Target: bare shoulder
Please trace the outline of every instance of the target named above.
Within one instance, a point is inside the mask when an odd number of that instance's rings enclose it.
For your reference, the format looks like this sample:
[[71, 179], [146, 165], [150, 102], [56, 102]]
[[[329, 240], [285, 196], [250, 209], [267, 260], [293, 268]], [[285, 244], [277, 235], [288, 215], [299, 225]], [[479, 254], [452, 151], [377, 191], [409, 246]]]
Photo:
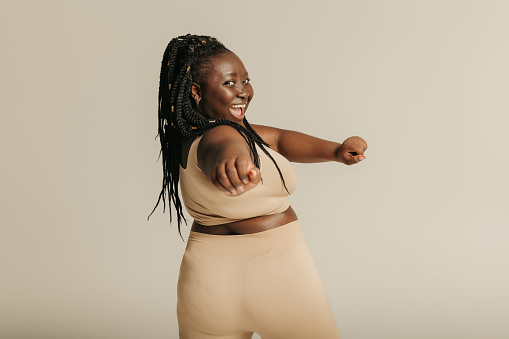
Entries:
[[209, 145], [214, 145], [219, 144], [226, 143], [239, 140], [243, 140], [242, 136], [239, 133], [234, 127], [227, 125], [221, 125], [215, 127], [204, 133], [200, 144]]
[[210, 173], [206, 170], [211, 169], [218, 159], [228, 158], [232, 156], [238, 156], [239, 154], [243, 154], [250, 156], [249, 146], [242, 136], [234, 127], [227, 125], [220, 125], [211, 129], [205, 133], [199, 143], [197, 150], [198, 165], [204, 173]]
[[278, 137], [281, 130], [277, 128], [268, 126], [251, 124], [251, 126], [256, 132], [265, 142], [269, 144], [270, 148], [276, 151], [278, 151]]
[[213, 128], [206, 132], [203, 136], [198, 146], [198, 153], [199, 157], [209, 153], [235, 145], [242, 145], [248, 148], [246, 141], [244, 139], [234, 127], [227, 125], [221, 125]]

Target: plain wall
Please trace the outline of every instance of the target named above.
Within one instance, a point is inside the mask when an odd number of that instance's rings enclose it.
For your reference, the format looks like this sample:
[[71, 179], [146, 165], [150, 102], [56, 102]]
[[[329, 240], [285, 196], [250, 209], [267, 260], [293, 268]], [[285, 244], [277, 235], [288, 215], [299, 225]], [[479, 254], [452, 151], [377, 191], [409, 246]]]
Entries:
[[[186, 244], [160, 207], [147, 222], [161, 187], [162, 174], [157, 135], [157, 91], [161, 56], [170, 38], [187, 33], [214, 35], [240, 56], [250, 73], [256, 95], [246, 115], [250, 122], [295, 130], [337, 141], [360, 134], [369, 144], [366, 161], [350, 167], [337, 163], [296, 165], [300, 183], [290, 202], [297, 212], [323, 280], [344, 339], [509, 339], [509, 287], [508, 142], [509, 82], [508, 3], [504, 1], [250, 1], [31, 1], [2, 1], [0, 5], [1, 62], [0, 185], [0, 337], [12, 339], [100, 339], [177, 338], [176, 285], [180, 261]], [[190, 227], [183, 227], [184, 240]]]

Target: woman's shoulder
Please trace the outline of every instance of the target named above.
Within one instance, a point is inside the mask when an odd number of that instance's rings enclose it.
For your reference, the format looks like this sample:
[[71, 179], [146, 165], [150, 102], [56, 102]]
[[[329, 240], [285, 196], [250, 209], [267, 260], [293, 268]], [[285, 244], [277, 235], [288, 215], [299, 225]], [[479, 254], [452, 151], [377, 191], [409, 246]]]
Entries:
[[268, 144], [269, 144], [270, 148], [278, 152], [278, 146], [277, 144], [279, 132], [282, 130], [274, 127], [261, 125], [256, 125], [252, 124], [251, 126], [260, 137]]
[[245, 142], [243, 136], [233, 126], [227, 125], [220, 125], [210, 129], [202, 135], [199, 144], [199, 148], [220, 147], [227, 146], [233, 143], [240, 142]]
[[233, 126], [227, 125], [218, 125], [220, 126], [216, 126], [205, 132], [202, 136], [203, 139], [206, 140], [226, 139], [234, 137], [238, 135], [240, 136], [238, 132]]

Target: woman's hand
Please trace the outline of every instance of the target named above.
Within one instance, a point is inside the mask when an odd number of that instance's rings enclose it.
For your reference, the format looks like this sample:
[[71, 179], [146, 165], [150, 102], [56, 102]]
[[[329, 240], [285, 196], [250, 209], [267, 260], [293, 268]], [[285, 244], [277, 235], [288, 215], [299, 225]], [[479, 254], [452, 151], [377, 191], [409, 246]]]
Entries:
[[204, 174], [209, 178], [216, 188], [228, 195], [237, 196], [257, 186], [261, 179], [261, 170], [254, 165], [249, 147], [243, 137], [231, 126], [223, 125], [214, 128], [205, 133], [198, 146], [197, 155], [198, 165]]
[[261, 172], [254, 164], [249, 156], [241, 155], [233, 158], [227, 158], [223, 161], [217, 162], [211, 173], [211, 181], [217, 188], [225, 193], [225, 194], [235, 196], [240, 195], [256, 186], [259, 182], [261, 178]]
[[337, 148], [335, 154], [336, 160], [347, 165], [355, 164], [365, 159], [364, 153], [367, 148], [367, 144], [365, 140], [357, 136], [353, 136], [345, 140], [342, 145]]

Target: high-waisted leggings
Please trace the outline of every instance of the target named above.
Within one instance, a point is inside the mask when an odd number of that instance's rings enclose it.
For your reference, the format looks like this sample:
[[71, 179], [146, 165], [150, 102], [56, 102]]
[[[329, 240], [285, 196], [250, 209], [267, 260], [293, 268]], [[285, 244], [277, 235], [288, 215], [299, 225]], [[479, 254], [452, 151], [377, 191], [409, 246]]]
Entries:
[[236, 339], [252, 338], [253, 332], [257, 333], [264, 339], [338, 339], [340, 335], [324, 288], [298, 222], [298, 220], [264, 232], [241, 235], [213, 235], [191, 232], [180, 270], [177, 292], [178, 296], [177, 311], [180, 339], [204, 339], [213, 338]]

